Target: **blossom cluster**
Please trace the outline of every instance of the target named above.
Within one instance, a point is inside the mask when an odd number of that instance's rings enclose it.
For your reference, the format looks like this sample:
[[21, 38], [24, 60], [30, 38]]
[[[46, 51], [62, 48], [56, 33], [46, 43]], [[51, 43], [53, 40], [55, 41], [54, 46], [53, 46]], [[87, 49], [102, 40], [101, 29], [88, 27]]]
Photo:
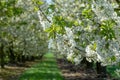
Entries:
[[[120, 62], [120, 25], [120, 18], [115, 11], [114, 8], [119, 7], [113, 4], [118, 4], [116, 3], [111, 3], [110, 0], [85, 0], [87, 1], [82, 0], [78, 0], [74, 1], [75, 0], [70, 1], [62, 0], [63, 1], [56, 0], [57, 4], [60, 4], [60, 6], [56, 5], [56, 11], [58, 11], [60, 12], [55, 15], [61, 15], [66, 18], [73, 21], [76, 21], [79, 25], [76, 26], [74, 25], [71, 27], [66, 24], [64, 27], [65, 32], [62, 34], [56, 32], [56, 36], [54, 39], [52, 38], [51, 37], [49, 47], [51, 46], [58, 50], [61, 53], [65, 55], [66, 55], [67, 59], [73, 61], [77, 64], [79, 64], [84, 57], [90, 62], [92, 61], [97, 62], [95, 61], [101, 62], [101, 63], [103, 66], [116, 64], [116, 63]], [[77, 51], [78, 50], [80, 51]]]

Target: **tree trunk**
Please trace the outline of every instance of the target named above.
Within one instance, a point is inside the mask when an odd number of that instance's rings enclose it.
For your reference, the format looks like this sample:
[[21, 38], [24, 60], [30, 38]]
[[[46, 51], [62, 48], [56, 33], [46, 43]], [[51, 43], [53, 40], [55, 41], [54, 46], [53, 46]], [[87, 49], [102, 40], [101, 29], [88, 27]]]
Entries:
[[33, 56], [31, 56], [31, 60], [34, 61], [35, 59], [35, 57]]
[[3, 49], [4, 48], [3, 43], [0, 48], [0, 57], [1, 61], [0, 59], [1, 63], [0, 61], [1, 65], [1, 69], [2, 67], [3, 69], [5, 64], [4, 55], [5, 57]]
[[13, 49], [13, 41], [12, 41], [8, 44], [10, 45], [9, 48], [9, 57], [10, 61], [8, 62], [12, 63], [15, 63], [15, 57]]
[[41, 55], [40, 55], [39, 59], [42, 59], [43, 58], [43, 54]]
[[15, 56], [13, 50], [13, 48], [11, 47], [9, 47], [9, 55], [10, 63], [15, 63]]
[[22, 55], [21, 58], [22, 58], [22, 62], [25, 63], [25, 55]]
[[106, 77], [106, 66], [101, 66], [101, 63], [99, 62], [96, 63], [96, 70], [98, 75], [99, 73], [99, 77]]
[[29, 61], [29, 56], [27, 54], [26, 59], [26, 61]]
[[21, 62], [21, 57], [19, 53], [17, 56], [17, 61], [20, 62]]
[[88, 69], [92, 69], [93, 67], [93, 62], [88, 62], [85, 57], [84, 57], [82, 61], [81, 60], [81, 64], [85, 65], [85, 68]]

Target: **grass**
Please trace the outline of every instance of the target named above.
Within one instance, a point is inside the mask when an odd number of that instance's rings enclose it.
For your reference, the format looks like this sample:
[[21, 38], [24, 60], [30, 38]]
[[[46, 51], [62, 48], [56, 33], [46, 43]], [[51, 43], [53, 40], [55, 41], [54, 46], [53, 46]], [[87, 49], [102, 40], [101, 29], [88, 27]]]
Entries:
[[59, 69], [58, 68], [54, 55], [50, 53], [47, 53], [44, 57], [42, 61], [30, 68], [23, 73], [19, 79], [20, 80], [64, 80], [62, 76], [61, 77], [61, 73]]
[[116, 69], [119, 69], [120, 71], [120, 66], [118, 65], [112, 65], [114, 66], [109, 66], [107, 67], [107, 71], [112, 77], [116, 78], [120, 78], [120, 76], [117, 76], [117, 74], [115, 72]]

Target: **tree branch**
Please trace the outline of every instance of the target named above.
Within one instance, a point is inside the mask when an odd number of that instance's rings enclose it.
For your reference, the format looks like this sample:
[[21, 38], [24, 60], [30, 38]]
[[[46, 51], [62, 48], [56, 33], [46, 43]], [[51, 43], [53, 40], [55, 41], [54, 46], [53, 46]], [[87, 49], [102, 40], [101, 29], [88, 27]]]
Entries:
[[84, 50], [81, 48], [76, 47], [74, 48], [84, 53], [86, 53], [85, 50]]
[[42, 10], [43, 9], [39, 8], [40, 11], [45, 18], [50, 24], [52, 22], [50, 21]]

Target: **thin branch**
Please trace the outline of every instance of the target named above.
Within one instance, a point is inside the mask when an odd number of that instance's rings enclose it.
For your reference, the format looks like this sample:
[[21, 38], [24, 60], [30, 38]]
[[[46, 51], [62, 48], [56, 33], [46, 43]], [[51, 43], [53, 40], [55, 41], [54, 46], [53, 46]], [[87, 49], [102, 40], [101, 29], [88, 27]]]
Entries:
[[49, 23], [51, 23], [51, 21], [50, 21], [42, 10], [40, 7], [39, 10], [40, 10], [42, 14]]
[[80, 48], [76, 47], [74, 48], [84, 53], [86, 53], [85, 50], [84, 50]]

